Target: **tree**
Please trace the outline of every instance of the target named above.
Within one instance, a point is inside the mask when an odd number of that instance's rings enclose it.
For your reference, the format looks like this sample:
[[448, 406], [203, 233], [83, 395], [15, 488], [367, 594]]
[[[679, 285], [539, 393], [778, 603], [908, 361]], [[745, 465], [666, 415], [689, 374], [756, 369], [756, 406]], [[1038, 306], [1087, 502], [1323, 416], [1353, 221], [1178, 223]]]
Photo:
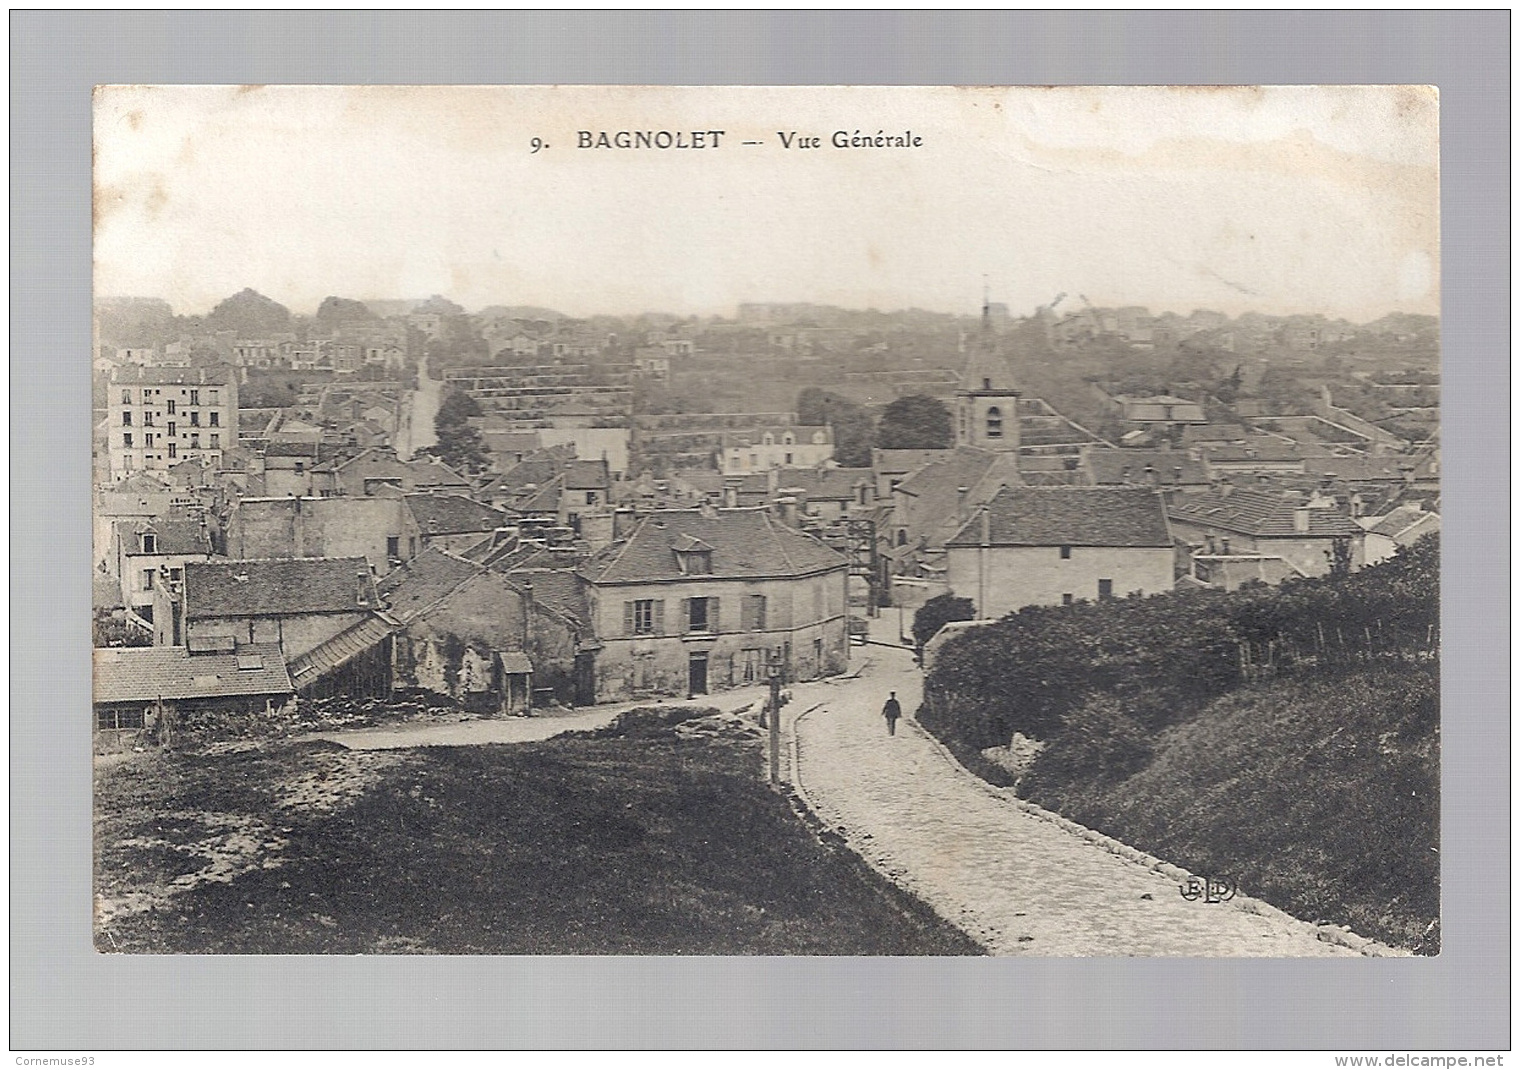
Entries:
[[490, 457], [479, 429], [469, 423], [469, 417], [482, 415], [476, 400], [460, 390], [451, 390], [444, 397], [435, 418], [437, 445], [426, 452], [436, 455], [451, 467], [468, 474], [480, 473], [490, 467]]
[[972, 620], [975, 616], [974, 604], [971, 599], [945, 594], [930, 599], [915, 612], [912, 627], [913, 636], [920, 656], [925, 645], [944, 625], [954, 621]]
[[936, 449], [949, 448], [952, 444], [952, 425], [950, 412], [939, 400], [925, 395], [910, 395], [896, 399], [885, 407], [876, 430], [876, 446], [885, 449]]
[[371, 324], [380, 322], [380, 318], [361, 301], [330, 296], [323, 300], [316, 313], [315, 320], [319, 327], [328, 333], [347, 324]]
[[290, 331], [291, 315], [286, 307], [249, 288], [245, 289], [221, 302], [205, 318], [205, 328], [210, 331], [228, 330], [241, 337], [257, 337]]
[[849, 467], [869, 467], [875, 435], [874, 421], [866, 410], [854, 402], [837, 394], [810, 386], [799, 393], [796, 405], [799, 424], [805, 425], [828, 425], [833, 428], [835, 441], [834, 460], [841, 465]]

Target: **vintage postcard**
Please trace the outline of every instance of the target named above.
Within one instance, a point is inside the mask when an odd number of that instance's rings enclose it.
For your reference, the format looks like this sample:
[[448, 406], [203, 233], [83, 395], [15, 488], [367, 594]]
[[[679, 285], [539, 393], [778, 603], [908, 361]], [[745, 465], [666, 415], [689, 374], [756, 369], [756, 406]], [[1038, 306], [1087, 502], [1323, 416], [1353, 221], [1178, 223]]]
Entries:
[[124, 953], [1182, 956], [1430, 956], [1440, 951], [1440, 281], [1437, 92], [1428, 86], [1024, 87], [150, 86], [99, 86], [94, 100], [94, 931], [97, 950]]

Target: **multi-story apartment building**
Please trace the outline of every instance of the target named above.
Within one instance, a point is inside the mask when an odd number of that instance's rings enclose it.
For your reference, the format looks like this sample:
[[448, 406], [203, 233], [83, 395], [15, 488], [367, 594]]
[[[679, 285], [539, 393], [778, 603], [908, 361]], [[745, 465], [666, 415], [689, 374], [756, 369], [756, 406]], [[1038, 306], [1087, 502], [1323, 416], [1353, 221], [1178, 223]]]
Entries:
[[219, 465], [224, 450], [238, 445], [237, 377], [235, 369], [227, 365], [193, 368], [124, 366], [113, 374], [108, 393], [107, 446], [111, 479], [117, 482], [138, 471], [163, 471], [188, 458]]

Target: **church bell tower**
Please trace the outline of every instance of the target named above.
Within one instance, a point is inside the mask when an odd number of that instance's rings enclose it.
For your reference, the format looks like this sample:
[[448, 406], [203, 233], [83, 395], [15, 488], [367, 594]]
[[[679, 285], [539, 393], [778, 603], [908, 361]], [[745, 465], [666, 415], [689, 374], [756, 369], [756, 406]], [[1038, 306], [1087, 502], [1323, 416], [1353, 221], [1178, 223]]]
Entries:
[[1020, 443], [1020, 427], [1018, 415], [1019, 392], [1014, 386], [1013, 377], [1007, 361], [997, 350], [996, 337], [992, 328], [990, 299], [984, 288], [984, 299], [979, 333], [969, 346], [969, 354], [956, 400], [956, 446], [1017, 453]]

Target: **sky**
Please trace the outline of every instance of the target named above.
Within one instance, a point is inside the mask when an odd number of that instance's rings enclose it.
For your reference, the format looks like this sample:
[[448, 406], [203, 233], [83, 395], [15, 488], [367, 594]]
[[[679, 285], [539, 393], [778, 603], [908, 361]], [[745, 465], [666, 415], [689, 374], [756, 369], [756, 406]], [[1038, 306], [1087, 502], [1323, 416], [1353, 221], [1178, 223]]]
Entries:
[[[363, 299], [446, 296], [468, 308], [534, 304], [568, 313], [733, 315], [738, 302], [805, 301], [846, 307], [975, 312], [984, 290], [1022, 316], [1066, 293], [1063, 305], [1144, 306], [1156, 311], [1319, 313], [1365, 322], [1390, 312], [1439, 313], [1438, 100], [1431, 87], [912, 88], [896, 87], [321, 87], [120, 86], [97, 89], [95, 105], [95, 293], [164, 298], [181, 314], [201, 313], [246, 286], [304, 313], [329, 295]], [[581, 131], [724, 131], [717, 149], [578, 149]], [[835, 132], [919, 137], [918, 147], [833, 148]], [[818, 148], [782, 147], [781, 133], [821, 139]]]

